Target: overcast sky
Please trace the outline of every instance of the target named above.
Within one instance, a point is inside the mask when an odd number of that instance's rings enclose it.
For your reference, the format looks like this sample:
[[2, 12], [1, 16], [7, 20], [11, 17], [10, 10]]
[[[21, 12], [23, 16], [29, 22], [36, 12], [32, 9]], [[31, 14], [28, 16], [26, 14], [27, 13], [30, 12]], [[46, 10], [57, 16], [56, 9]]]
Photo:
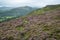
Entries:
[[0, 0], [0, 7], [4, 6], [13, 7], [25, 6], [29, 6], [38, 7], [42, 7], [46, 5], [56, 4], [60, 4], [60, 0]]

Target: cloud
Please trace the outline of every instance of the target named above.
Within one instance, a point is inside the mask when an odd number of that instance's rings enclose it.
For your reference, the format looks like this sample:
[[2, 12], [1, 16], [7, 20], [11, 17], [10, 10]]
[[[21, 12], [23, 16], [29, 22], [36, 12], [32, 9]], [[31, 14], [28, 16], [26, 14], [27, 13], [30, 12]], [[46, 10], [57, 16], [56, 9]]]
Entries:
[[0, 0], [0, 6], [9, 6], [13, 7], [24, 6], [26, 5], [38, 7], [42, 7], [46, 5], [55, 4], [60, 4], [60, 0]]

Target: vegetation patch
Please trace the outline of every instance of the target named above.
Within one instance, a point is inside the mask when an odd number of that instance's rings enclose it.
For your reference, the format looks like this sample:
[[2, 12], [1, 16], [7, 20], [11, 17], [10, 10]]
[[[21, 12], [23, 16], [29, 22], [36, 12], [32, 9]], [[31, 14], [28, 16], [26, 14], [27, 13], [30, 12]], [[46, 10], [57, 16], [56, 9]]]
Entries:
[[28, 40], [29, 36], [30, 38], [31, 33], [30, 32], [26, 32], [24, 36], [24, 39], [27, 40]]
[[60, 15], [56, 16], [55, 15], [54, 19], [60, 20]]
[[17, 30], [22, 31], [25, 29], [21, 26], [20, 26], [16, 28]]

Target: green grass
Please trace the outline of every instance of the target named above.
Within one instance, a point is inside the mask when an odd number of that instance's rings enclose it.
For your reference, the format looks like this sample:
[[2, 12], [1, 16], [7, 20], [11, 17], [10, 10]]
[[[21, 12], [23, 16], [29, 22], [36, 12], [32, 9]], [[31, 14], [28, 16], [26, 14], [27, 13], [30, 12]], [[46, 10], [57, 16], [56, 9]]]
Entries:
[[25, 29], [21, 26], [16, 28], [16, 29], [20, 31], [23, 31]]

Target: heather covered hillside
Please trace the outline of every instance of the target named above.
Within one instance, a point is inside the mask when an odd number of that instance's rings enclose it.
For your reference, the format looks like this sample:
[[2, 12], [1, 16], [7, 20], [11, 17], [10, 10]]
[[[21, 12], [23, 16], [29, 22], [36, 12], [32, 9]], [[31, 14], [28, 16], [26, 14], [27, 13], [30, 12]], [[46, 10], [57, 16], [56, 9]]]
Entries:
[[15, 19], [11, 19], [11, 20], [0, 23], [0, 40], [60, 40], [60, 6], [58, 5], [49, 5], [51, 6], [47, 6], [43, 8], [39, 9], [36, 10], [32, 12], [26, 16], [19, 17]]

